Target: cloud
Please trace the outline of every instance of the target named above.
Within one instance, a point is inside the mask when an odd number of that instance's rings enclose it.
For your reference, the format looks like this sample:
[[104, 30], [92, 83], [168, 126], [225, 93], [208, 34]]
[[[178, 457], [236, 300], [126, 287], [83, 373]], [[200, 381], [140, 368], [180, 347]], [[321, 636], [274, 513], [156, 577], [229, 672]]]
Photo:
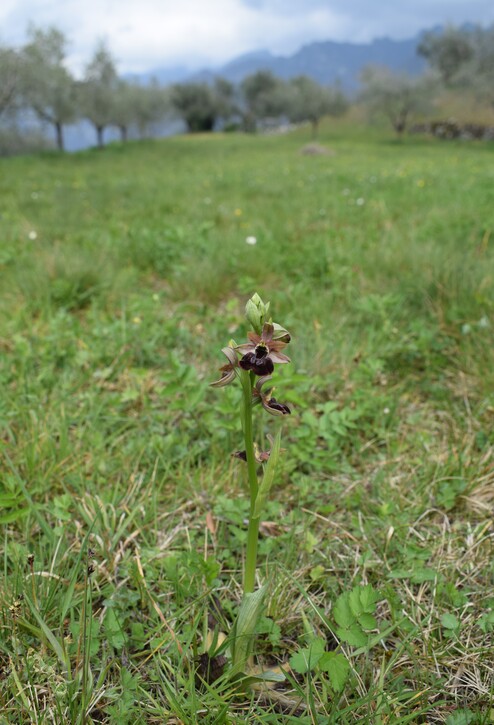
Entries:
[[11, 44], [20, 44], [25, 41], [25, 30], [29, 21], [43, 27], [55, 25], [65, 32], [70, 42], [69, 65], [79, 74], [90, 58], [98, 38], [106, 40], [121, 72], [140, 72], [159, 67], [182, 65], [190, 69], [221, 64], [243, 53], [260, 49], [268, 49], [275, 53], [286, 54], [293, 52], [306, 42], [329, 39], [365, 42], [376, 36], [409, 37], [422, 28], [445, 22], [461, 23], [467, 20], [489, 22], [494, 21], [494, 7], [491, 0], [416, 0], [399, 3], [394, 0], [320, 0], [177, 0], [2, 0], [0, 7], [1, 40]]
[[343, 36], [332, 38], [338, 40], [355, 40], [368, 41], [376, 37], [391, 35], [398, 37], [410, 37], [417, 31], [437, 24], [473, 22], [488, 24], [494, 22], [494, 5], [491, 0], [403, 0], [399, 2], [391, 0], [330, 0], [241, 0], [243, 5], [261, 12], [303, 18], [307, 13], [322, 12], [330, 8], [334, 17], [338, 18], [338, 30], [342, 32]]
[[1, 8], [0, 19], [4, 28], [10, 29], [10, 36], [3, 39], [13, 43], [23, 43], [26, 34], [22, 29], [31, 21], [40, 26], [56, 25], [69, 37], [71, 48], [68, 65], [80, 72], [90, 55], [97, 39], [106, 39], [121, 72], [139, 72], [153, 67], [180, 64], [190, 67], [197, 67], [202, 64], [215, 65], [223, 63], [239, 54], [261, 48], [268, 48], [275, 52], [291, 51], [307, 40], [331, 37], [337, 29], [339, 19], [329, 10], [315, 6], [313, 11], [305, 12], [303, 22], [277, 10], [251, 7], [237, 0], [182, 0], [178, 3], [168, 0], [67, 0], [62, 3], [39, 0], [21, 0]]

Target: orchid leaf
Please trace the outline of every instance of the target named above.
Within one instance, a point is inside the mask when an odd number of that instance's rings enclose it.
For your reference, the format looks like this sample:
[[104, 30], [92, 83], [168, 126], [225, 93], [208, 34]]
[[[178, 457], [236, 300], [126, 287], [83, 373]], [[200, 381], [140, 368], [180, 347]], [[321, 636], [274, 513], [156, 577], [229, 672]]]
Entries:
[[281, 428], [279, 428], [273, 442], [273, 445], [271, 451], [257, 495], [254, 508], [253, 516], [254, 520], [260, 518], [261, 512], [273, 483], [280, 453], [281, 441]]

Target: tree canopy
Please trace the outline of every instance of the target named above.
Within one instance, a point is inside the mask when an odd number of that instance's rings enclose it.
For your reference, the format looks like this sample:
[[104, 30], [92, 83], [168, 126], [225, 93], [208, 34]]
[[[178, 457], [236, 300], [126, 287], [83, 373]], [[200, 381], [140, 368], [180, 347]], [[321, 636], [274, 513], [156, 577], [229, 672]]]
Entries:
[[316, 137], [320, 121], [325, 116], [341, 116], [347, 109], [349, 103], [339, 88], [329, 88], [322, 86], [307, 76], [299, 76], [289, 82], [289, 94], [288, 117], [295, 122], [309, 121], [311, 125], [313, 138]]
[[11, 48], [0, 46], [0, 117], [9, 110], [13, 110], [18, 104], [21, 91], [21, 77], [22, 63], [20, 54], [15, 50]]

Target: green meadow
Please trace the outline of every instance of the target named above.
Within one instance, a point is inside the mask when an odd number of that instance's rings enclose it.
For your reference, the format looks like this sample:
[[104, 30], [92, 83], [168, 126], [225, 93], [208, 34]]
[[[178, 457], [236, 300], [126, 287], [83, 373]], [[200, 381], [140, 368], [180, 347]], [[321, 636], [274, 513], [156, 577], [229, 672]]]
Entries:
[[[328, 153], [303, 154], [308, 128], [282, 136], [203, 135], [117, 145], [67, 156], [49, 154], [0, 160], [0, 723], [308, 723], [408, 723], [485, 724], [494, 722], [494, 362], [494, 144], [406, 138], [397, 143], [387, 131], [337, 122], [322, 127], [319, 142]], [[265, 610], [258, 624], [253, 666], [278, 672], [280, 683], [241, 690], [225, 678], [201, 678], [204, 655], [230, 631], [240, 599], [249, 505], [245, 464], [230, 455], [243, 446], [238, 416], [239, 390], [213, 388], [228, 340], [245, 341], [244, 304], [255, 291], [271, 303], [272, 316], [291, 332], [290, 363], [276, 371], [276, 395], [293, 409], [283, 422], [282, 459], [260, 526], [258, 584], [268, 584]], [[260, 438], [273, 431], [273, 418], [256, 416]], [[347, 665], [335, 673], [332, 653], [343, 655]]]

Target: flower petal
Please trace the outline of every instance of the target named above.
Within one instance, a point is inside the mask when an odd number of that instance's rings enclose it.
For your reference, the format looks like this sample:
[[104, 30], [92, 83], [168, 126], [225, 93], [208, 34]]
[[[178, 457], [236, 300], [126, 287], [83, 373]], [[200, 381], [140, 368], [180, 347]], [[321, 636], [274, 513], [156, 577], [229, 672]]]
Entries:
[[290, 358], [284, 354], [280, 352], [272, 351], [269, 355], [269, 356], [275, 364], [276, 363], [280, 364], [287, 363], [291, 362]]
[[268, 342], [270, 352], [273, 351], [280, 351], [285, 347], [286, 347], [287, 343], [280, 340], [275, 341], [275, 340]]
[[234, 349], [233, 348], [228, 346], [229, 347], [222, 348], [222, 351], [224, 355], [228, 358], [230, 365], [235, 366], [239, 365], [238, 364], [238, 358], [236, 353]]
[[249, 352], [252, 352], [255, 348], [257, 343], [255, 344], [251, 342], [247, 343], [244, 343], [235, 347], [235, 349], [239, 354], [244, 355]]

